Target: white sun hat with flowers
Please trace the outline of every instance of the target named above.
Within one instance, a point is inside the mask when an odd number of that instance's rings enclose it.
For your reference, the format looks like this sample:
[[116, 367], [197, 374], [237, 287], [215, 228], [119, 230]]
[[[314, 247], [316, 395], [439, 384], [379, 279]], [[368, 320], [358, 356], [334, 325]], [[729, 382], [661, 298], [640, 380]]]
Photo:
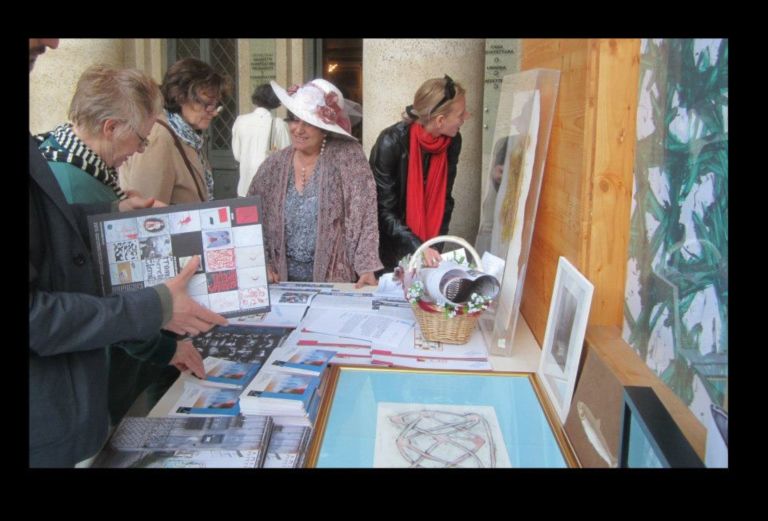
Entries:
[[331, 83], [324, 79], [315, 79], [301, 86], [295, 85], [286, 90], [274, 81], [270, 82], [273, 90], [283, 105], [298, 118], [316, 127], [347, 137], [355, 139], [350, 133], [351, 129], [350, 120], [346, 109], [344, 97], [338, 88]]

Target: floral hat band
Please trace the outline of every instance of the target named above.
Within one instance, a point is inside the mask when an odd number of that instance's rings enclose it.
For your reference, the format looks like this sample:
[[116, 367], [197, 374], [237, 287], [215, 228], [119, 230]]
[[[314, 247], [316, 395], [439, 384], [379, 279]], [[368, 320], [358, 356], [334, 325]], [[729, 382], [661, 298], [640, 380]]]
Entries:
[[303, 85], [294, 85], [286, 90], [279, 86], [275, 81], [271, 81], [271, 86], [283, 105], [298, 118], [316, 127], [351, 138], [351, 123], [345, 107], [345, 100], [339, 89], [325, 79], [315, 79]]

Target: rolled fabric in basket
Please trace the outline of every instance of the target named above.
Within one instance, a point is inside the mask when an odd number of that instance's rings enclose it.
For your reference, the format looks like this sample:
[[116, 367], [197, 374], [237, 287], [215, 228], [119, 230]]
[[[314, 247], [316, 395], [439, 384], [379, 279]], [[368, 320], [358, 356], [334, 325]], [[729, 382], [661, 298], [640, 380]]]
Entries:
[[448, 302], [455, 305], [459, 305], [467, 303], [474, 292], [490, 300], [495, 298], [501, 286], [495, 277], [459, 264], [453, 261], [445, 261], [435, 268], [423, 268], [418, 272], [418, 276], [424, 285], [425, 291], [425, 298], [433, 302]]

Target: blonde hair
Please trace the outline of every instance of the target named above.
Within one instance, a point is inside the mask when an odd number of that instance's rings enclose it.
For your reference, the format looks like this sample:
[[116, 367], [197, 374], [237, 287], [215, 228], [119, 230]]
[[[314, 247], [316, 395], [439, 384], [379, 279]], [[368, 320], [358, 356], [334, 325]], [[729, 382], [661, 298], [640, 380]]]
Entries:
[[419, 87], [414, 96], [413, 104], [406, 109], [402, 114], [403, 119], [408, 122], [419, 121], [423, 124], [435, 117], [439, 115], [447, 115], [450, 111], [454, 101], [460, 96], [464, 96], [466, 92], [462, 85], [454, 81], [455, 90], [455, 94], [453, 98], [448, 100], [438, 107], [436, 111], [432, 112], [437, 104], [441, 102], [446, 95], [445, 88], [448, 80], [444, 78], [433, 78], [426, 81]]
[[68, 118], [74, 125], [93, 135], [99, 135], [104, 121], [111, 119], [122, 121], [135, 131], [148, 119], [155, 119], [162, 109], [162, 97], [159, 88], [152, 78], [137, 69], [119, 69], [100, 64], [92, 66], [85, 70], [78, 81], [69, 109]]

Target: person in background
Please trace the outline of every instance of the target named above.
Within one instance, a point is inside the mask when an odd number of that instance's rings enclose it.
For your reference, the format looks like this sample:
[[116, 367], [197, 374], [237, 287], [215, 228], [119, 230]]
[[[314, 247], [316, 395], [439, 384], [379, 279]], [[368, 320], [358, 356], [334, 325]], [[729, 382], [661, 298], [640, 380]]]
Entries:
[[[447, 233], [454, 205], [452, 193], [462, 141], [459, 129], [470, 114], [466, 109], [465, 89], [447, 76], [427, 80], [416, 91], [412, 105], [407, 106], [402, 121], [383, 130], [372, 148], [370, 161], [377, 187], [381, 259], [387, 271], [392, 271], [402, 257], [415, 251], [424, 241]], [[429, 248], [425, 251], [424, 265], [435, 266], [441, 261], [438, 249]]]
[[[109, 203], [127, 198], [119, 186], [116, 168], [134, 153], [139, 153], [146, 147], [147, 138], [162, 107], [160, 90], [150, 77], [135, 69], [117, 69], [94, 64], [81, 75], [71, 102], [68, 115], [70, 122], [60, 125], [50, 132], [35, 136], [40, 143], [40, 150], [46, 159], [69, 203]], [[168, 332], [157, 335], [147, 343], [124, 343], [109, 347], [109, 407], [113, 425], [116, 425], [140, 393], [159, 378], [162, 367], [170, 364], [182, 371], [189, 369], [203, 379], [205, 374], [201, 357], [190, 341], [178, 341]]]
[[357, 287], [377, 284], [374, 272], [382, 267], [378, 254], [378, 230], [375, 212], [375, 182], [361, 146], [350, 134], [350, 121], [345, 109], [345, 101], [339, 89], [325, 79], [315, 79], [301, 86], [295, 86], [286, 91], [275, 82], [271, 83], [276, 95], [288, 110], [288, 124], [292, 145], [268, 157], [260, 167], [250, 185], [248, 195], [260, 195], [262, 200], [269, 281], [357, 282]]
[[251, 113], [238, 116], [233, 126], [232, 135], [232, 149], [234, 157], [240, 164], [240, 174], [237, 192], [241, 197], [246, 195], [252, 179], [261, 164], [268, 155], [289, 145], [290, 139], [286, 123], [281, 119], [273, 116], [271, 111], [280, 106], [280, 102], [269, 84], [258, 85], [251, 96], [252, 103], [257, 108]]
[[203, 134], [220, 111], [222, 98], [229, 95], [231, 88], [231, 79], [215, 71], [210, 65], [193, 58], [186, 58], [175, 63], [166, 72], [161, 88], [164, 101], [164, 110], [148, 137], [149, 142], [143, 154], [130, 157], [120, 169], [120, 185], [124, 190], [133, 189], [167, 204], [202, 202], [213, 199], [213, 175], [207, 156], [206, 145]]
[[[99, 298], [96, 282], [96, 270], [90, 255], [87, 237], [87, 215], [120, 210], [124, 211], [152, 206], [153, 200], [131, 195], [123, 200], [86, 205], [68, 203], [54, 175], [39, 150], [37, 141], [29, 135], [29, 463], [31, 467], [71, 467], [97, 453], [106, 439], [109, 425], [107, 402], [107, 359], [105, 346], [122, 341], [146, 341], [158, 334], [161, 327], [178, 334], [198, 334], [218, 324], [226, 325], [224, 318], [202, 307], [187, 294], [186, 285], [199, 264], [199, 258], [189, 262], [178, 276], [156, 286]], [[58, 39], [29, 39], [30, 73], [37, 59], [47, 48], [58, 48]]]

